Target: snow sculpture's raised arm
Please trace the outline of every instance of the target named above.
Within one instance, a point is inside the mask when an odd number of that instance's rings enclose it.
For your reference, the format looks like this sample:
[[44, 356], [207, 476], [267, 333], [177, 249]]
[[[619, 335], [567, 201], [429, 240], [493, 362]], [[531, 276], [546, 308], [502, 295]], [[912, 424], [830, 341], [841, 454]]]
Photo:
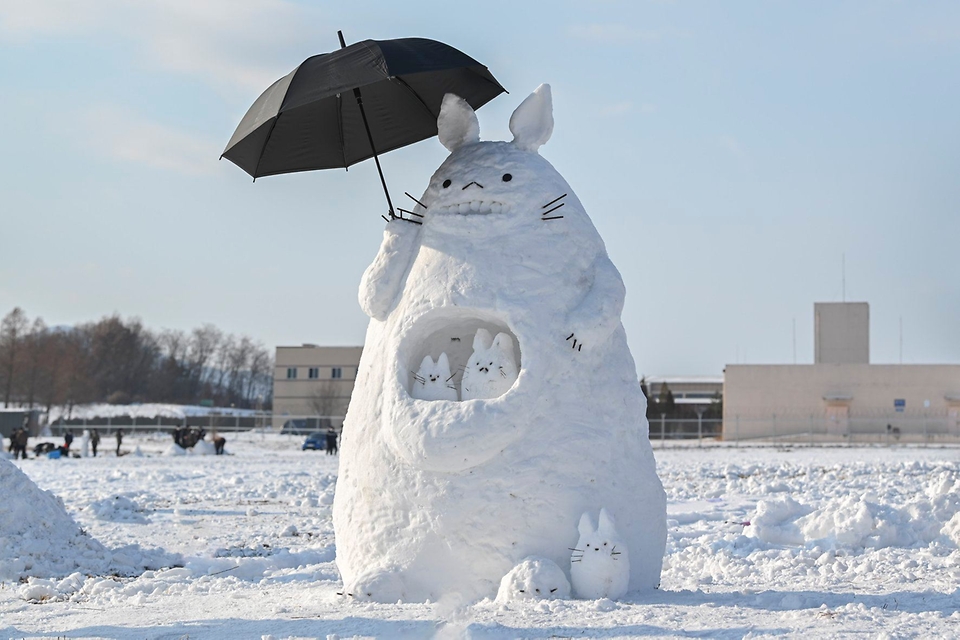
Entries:
[[362, 277], [359, 292], [359, 302], [362, 309], [367, 315], [376, 320], [383, 321], [394, 307], [398, 296], [403, 287], [409, 269], [418, 251], [419, 235], [419, 226], [398, 219], [388, 222], [380, 249], [372, 264], [367, 268]]
[[580, 350], [583, 344], [589, 347], [603, 343], [619, 325], [625, 298], [625, 288], [620, 274], [605, 252], [601, 252], [594, 261], [590, 268], [591, 283], [580, 303], [568, 313], [567, 322], [572, 335], [565, 337], [569, 346], [576, 350]]

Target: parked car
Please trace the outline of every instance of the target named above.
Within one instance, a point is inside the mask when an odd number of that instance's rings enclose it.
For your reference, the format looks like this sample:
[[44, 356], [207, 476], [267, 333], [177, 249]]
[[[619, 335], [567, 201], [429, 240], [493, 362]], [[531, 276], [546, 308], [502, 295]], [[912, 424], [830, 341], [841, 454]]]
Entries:
[[302, 450], [326, 450], [326, 432], [314, 432], [308, 436], [302, 445]]

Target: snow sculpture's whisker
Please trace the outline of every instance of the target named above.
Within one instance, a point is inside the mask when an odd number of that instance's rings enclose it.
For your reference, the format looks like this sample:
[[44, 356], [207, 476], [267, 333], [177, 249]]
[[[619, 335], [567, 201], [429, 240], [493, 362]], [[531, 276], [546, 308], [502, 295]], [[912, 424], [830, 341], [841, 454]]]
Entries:
[[[541, 214], [543, 216], [547, 216], [547, 214], [551, 213], [559, 209], [565, 205], [565, 203], [560, 203], [560, 204]], [[564, 217], [562, 216], [557, 216], [560, 217]], [[546, 219], [548, 218], [543, 218]]]
[[456, 372], [455, 372], [449, 376], [445, 381], [448, 382], [456, 375]]
[[405, 195], [421, 206], [425, 209], [429, 208], [421, 202], [410, 194], [408, 192], [404, 192]]
[[569, 194], [567, 194], [566, 193], [562, 195], [549, 202], [541, 207], [542, 208], [544, 209], [564, 198]]
[[553, 217], [541, 218], [542, 221], [547, 221], [552, 220], [561, 219], [565, 216], [551, 216]]
[[415, 212], [398, 207], [398, 211], [412, 215], [422, 218], [424, 217], [423, 215]]

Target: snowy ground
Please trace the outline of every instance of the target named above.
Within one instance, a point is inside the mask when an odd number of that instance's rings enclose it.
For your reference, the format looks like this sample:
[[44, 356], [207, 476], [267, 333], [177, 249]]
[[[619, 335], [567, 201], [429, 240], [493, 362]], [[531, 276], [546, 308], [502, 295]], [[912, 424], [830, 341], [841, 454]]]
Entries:
[[[79, 575], [0, 583], [0, 637], [213, 638], [291, 637], [474, 638], [756, 637], [783, 636], [818, 638], [852, 634], [880, 637], [959, 637], [960, 626], [960, 449], [742, 448], [656, 449], [659, 469], [669, 500], [669, 533], [661, 589], [653, 594], [631, 594], [621, 601], [564, 601], [500, 604], [487, 601], [465, 607], [453, 597], [436, 603], [386, 605], [357, 603], [340, 596], [330, 509], [336, 480], [336, 458], [299, 449], [299, 437], [227, 433], [230, 456], [160, 456], [170, 445], [169, 437], [125, 437], [124, 449], [139, 447], [144, 456], [126, 455], [86, 459], [17, 461], [16, 465], [41, 487], [59, 496], [79, 525], [111, 551], [137, 544], [154, 558], [182, 558], [182, 566], [149, 571], [137, 576]], [[0, 515], [12, 497], [0, 492]]]

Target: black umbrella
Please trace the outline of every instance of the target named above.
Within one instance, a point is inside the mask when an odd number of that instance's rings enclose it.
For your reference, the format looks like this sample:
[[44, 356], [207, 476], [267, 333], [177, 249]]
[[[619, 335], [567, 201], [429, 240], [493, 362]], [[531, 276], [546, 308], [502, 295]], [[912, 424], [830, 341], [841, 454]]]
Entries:
[[437, 120], [444, 94], [455, 93], [477, 109], [505, 91], [485, 66], [458, 50], [435, 40], [412, 38], [379, 41], [367, 40], [346, 46], [339, 31], [341, 50], [310, 57], [262, 93], [242, 119], [221, 157], [225, 157], [255, 178], [263, 176], [327, 168], [345, 168], [371, 157], [375, 159], [392, 217], [396, 218], [377, 155], [437, 135]]

